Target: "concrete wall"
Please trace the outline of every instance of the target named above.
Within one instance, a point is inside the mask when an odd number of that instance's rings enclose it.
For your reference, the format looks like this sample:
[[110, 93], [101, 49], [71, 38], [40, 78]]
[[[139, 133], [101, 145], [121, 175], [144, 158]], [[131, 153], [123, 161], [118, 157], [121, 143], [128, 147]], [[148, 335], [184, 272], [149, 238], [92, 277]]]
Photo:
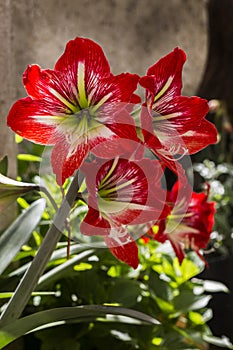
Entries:
[[207, 41], [205, 1], [201, 0], [148, 0], [42, 0], [12, 0], [13, 20], [13, 38], [16, 61], [17, 81], [17, 93], [22, 94], [23, 89], [19, 85], [22, 73], [28, 63], [37, 63], [44, 67], [52, 68], [56, 60], [63, 52], [66, 42], [77, 36], [89, 37], [98, 42], [103, 48], [109, 60], [114, 73], [129, 71], [144, 75], [146, 69], [162, 56], [166, 54], [176, 46], [180, 46], [187, 52], [188, 61], [185, 67], [184, 82], [186, 94], [193, 94], [197, 87], [203, 71], [206, 54]]
[[12, 32], [11, 11], [11, 6], [10, 1], [0, 1], [0, 41], [1, 45], [0, 56], [0, 160], [6, 155], [8, 156], [9, 170], [9, 175], [15, 176], [16, 172], [16, 164], [15, 160], [16, 156], [16, 148], [14, 144], [14, 136], [11, 132], [6, 126], [6, 116], [8, 112], [9, 108], [13, 102], [15, 98], [15, 62], [13, 54], [12, 56], [11, 36]]

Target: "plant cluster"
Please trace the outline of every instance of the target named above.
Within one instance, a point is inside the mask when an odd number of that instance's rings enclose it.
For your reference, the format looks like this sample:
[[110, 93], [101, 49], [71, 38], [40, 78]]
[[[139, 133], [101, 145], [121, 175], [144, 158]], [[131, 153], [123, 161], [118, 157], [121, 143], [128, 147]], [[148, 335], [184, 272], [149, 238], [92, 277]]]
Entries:
[[[20, 161], [41, 161], [41, 165], [37, 170], [30, 168], [30, 179], [22, 172], [20, 182], [0, 175], [0, 209], [4, 210], [17, 199], [22, 210], [15, 222], [3, 232], [0, 238], [0, 288], [3, 301], [0, 336], [0, 349], [28, 332], [34, 331], [42, 350], [53, 349], [56, 336], [56, 349], [107, 349], [110, 342], [113, 349], [173, 349], [175, 343], [176, 349], [205, 349], [208, 342], [232, 348], [227, 338], [214, 338], [206, 323], [212, 315], [207, 306], [210, 296], [205, 293], [213, 289], [213, 283], [192, 279], [206, 266], [203, 251], [208, 245], [214, 222], [215, 204], [209, 201], [209, 186], [199, 194], [192, 190], [191, 164], [189, 156], [218, 141], [216, 127], [205, 118], [208, 111], [208, 101], [195, 96], [182, 96], [182, 70], [186, 57], [183, 51], [177, 48], [150, 67], [143, 78], [131, 73], [113, 74], [101, 47], [90, 39], [77, 37], [69, 42], [53, 70], [40, 68], [37, 64], [29, 65], [23, 75], [23, 80], [28, 96], [16, 101], [9, 112], [7, 123], [18, 135], [37, 144], [51, 146], [51, 163], [53, 175], [43, 175], [42, 166], [45, 155], [39, 146], [39, 154], [20, 155]], [[171, 190], [165, 173], [166, 167], [173, 172], [177, 180]], [[145, 90], [145, 98], [141, 98], [137, 93], [138, 86]], [[214, 284], [216, 290], [227, 291], [222, 284]], [[5, 306], [4, 301], [11, 296], [10, 302]], [[19, 287], [13, 291], [21, 277]]]

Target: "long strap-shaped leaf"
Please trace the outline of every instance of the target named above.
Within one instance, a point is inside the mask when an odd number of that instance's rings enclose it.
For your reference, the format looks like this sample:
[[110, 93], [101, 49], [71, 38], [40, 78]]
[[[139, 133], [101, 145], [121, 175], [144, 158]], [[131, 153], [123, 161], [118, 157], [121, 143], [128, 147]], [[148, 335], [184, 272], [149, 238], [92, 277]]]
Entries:
[[45, 208], [46, 203], [45, 199], [40, 198], [36, 201], [25, 210], [10, 226], [2, 235], [0, 238], [0, 275], [4, 271], [6, 267], [10, 264], [12, 260], [19, 251], [24, 243], [27, 242], [31, 234], [39, 222], [42, 214]]
[[[36, 313], [26, 317], [17, 320], [1, 329], [0, 334], [0, 349], [2, 349], [16, 339], [30, 332], [37, 330], [41, 327], [45, 328], [69, 322], [73, 322], [94, 321], [98, 317], [104, 317], [107, 315], [115, 315], [118, 317], [114, 321], [127, 323], [131, 323], [133, 322], [139, 325], [141, 324], [158, 325], [161, 323], [154, 318], [148, 315], [138, 311], [121, 307], [96, 305], [85, 305], [87, 306], [72, 307], [68, 307], [52, 309]], [[124, 318], [119, 316], [125, 316]]]
[[25, 273], [18, 286], [14, 294], [8, 303], [1, 316], [0, 324], [3, 328], [7, 323], [11, 323], [20, 316], [30, 297], [37, 284], [40, 277], [43, 273], [54, 249], [62, 234], [62, 231], [65, 225], [65, 222], [74, 201], [76, 197], [79, 185], [79, 180], [78, 173], [77, 171], [70, 185], [66, 195], [63, 200], [61, 205], [56, 214], [55, 218], [46, 235], [40, 247], [29, 268]]

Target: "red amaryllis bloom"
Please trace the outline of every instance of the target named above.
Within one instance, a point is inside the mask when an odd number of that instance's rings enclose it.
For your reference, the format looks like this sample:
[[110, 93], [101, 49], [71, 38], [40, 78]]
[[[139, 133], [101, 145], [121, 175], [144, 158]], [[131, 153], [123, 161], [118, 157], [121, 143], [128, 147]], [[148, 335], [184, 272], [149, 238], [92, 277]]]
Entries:
[[[137, 229], [136, 224], [141, 224], [146, 223], [152, 220], [156, 220], [167, 215], [167, 207], [164, 205], [166, 197], [160, 186], [160, 180], [163, 173], [159, 162], [148, 159], [144, 159], [137, 161], [132, 161], [118, 157], [114, 159], [106, 161], [102, 160], [98, 163], [84, 164], [81, 170], [86, 174], [86, 183], [89, 195], [88, 198], [88, 211], [80, 227], [82, 233], [86, 235], [103, 235], [106, 244], [115, 256], [129, 265], [136, 268], [138, 264], [138, 257], [137, 246], [134, 239], [142, 235], [142, 232], [136, 233]], [[129, 225], [134, 228], [129, 231]], [[133, 238], [130, 231], [134, 233]]]
[[217, 141], [217, 133], [214, 125], [205, 119], [208, 109], [207, 101], [196, 96], [192, 97], [181, 96], [182, 82], [182, 68], [186, 58], [185, 54], [180, 48], [175, 48], [172, 52], [162, 58], [147, 71], [147, 75], [140, 79], [140, 85], [146, 89], [146, 101], [147, 111], [143, 110], [141, 116], [142, 125], [145, 142], [148, 147], [152, 149], [161, 160], [174, 171], [178, 172], [173, 157], [176, 156], [181, 156], [185, 154], [192, 154]]
[[163, 243], [168, 239], [171, 243], [173, 248], [181, 264], [185, 256], [184, 248], [191, 249], [196, 252], [201, 259], [205, 261], [199, 250], [206, 248], [210, 238], [214, 222], [215, 204], [214, 202], [208, 202], [209, 187], [207, 193], [192, 193], [192, 197], [185, 214], [183, 210], [185, 199], [173, 207], [176, 200], [179, 189], [179, 183], [177, 182], [173, 187], [167, 198], [172, 210], [165, 220], [162, 220], [149, 231], [149, 236], [158, 241]]
[[53, 70], [47, 69], [43, 70], [37, 65], [29, 65], [23, 76], [23, 82], [29, 96], [19, 100], [12, 106], [8, 116], [8, 125], [21, 136], [37, 143], [54, 145], [51, 160], [53, 170], [57, 177], [57, 182], [61, 184], [79, 168], [89, 151], [98, 144], [104, 141], [122, 137], [135, 140], [137, 139], [135, 128], [129, 114], [124, 113], [124, 124], [118, 117], [118, 103], [138, 102], [138, 97], [133, 94], [137, 86], [139, 76], [126, 73], [115, 76], [111, 74], [108, 62], [100, 46], [89, 39], [78, 37], [68, 43], [64, 53], [58, 60]]

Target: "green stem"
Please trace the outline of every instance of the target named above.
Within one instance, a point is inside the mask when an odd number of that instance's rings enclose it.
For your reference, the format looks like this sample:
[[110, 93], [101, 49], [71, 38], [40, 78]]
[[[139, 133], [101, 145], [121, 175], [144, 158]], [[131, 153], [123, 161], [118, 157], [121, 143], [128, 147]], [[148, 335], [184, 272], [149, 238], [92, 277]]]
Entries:
[[65, 225], [66, 219], [69, 213], [78, 191], [79, 185], [79, 177], [77, 172], [67, 192], [66, 196], [63, 200], [61, 205], [56, 214], [54, 221], [48, 231], [37, 253], [28, 269], [25, 273], [16, 290], [14, 294], [10, 300], [1, 316], [0, 322], [0, 326], [4, 326], [20, 317], [21, 314], [28, 302], [37, 284], [40, 277], [43, 273], [45, 269], [51, 255], [55, 248], [57, 243], [62, 235], [62, 231]]
[[58, 207], [55, 201], [51, 195], [50, 193], [45, 187], [41, 186], [40, 189], [40, 191], [44, 193], [49, 200], [53, 207], [57, 212], [58, 208]]

